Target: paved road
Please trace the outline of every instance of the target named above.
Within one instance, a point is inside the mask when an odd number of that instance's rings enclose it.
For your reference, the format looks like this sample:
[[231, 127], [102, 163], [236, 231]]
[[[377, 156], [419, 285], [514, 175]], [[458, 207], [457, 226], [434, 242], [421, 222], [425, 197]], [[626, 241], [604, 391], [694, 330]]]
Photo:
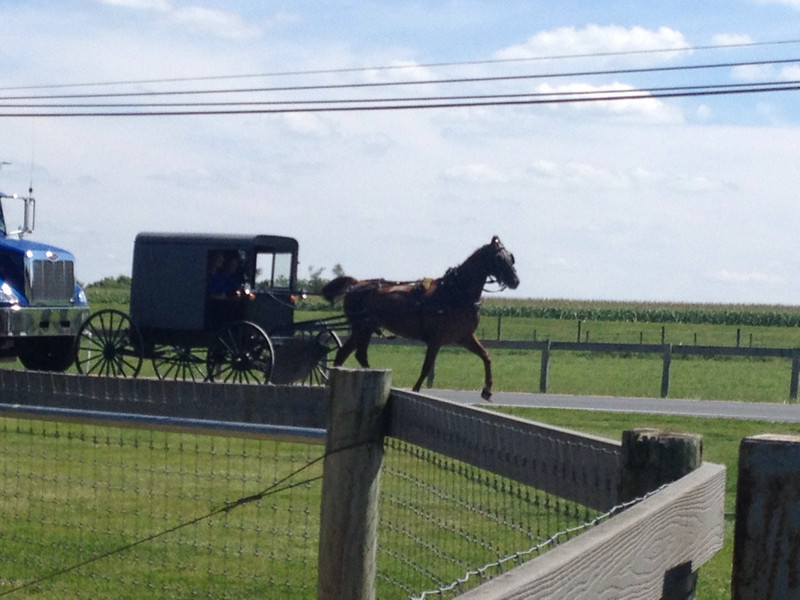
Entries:
[[[733, 401], [717, 401], [594, 396], [573, 396], [569, 395], [495, 392], [492, 398], [493, 404], [498, 405], [527, 406], [531, 407], [588, 410], [635, 413], [683, 415], [697, 417], [729, 418], [791, 423], [800, 423], [800, 404], [753, 403]], [[482, 403], [479, 392], [433, 389], [423, 390], [429, 395], [464, 404]]]

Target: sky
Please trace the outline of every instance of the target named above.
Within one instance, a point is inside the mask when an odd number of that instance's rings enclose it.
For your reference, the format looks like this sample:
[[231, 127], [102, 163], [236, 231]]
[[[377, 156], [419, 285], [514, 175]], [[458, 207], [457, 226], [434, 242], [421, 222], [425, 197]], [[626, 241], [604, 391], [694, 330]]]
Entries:
[[37, 204], [36, 239], [68, 249], [77, 255], [77, 278], [86, 283], [131, 272], [133, 239], [142, 230], [289, 235], [300, 242], [300, 277], [322, 267], [327, 277], [337, 264], [354, 277], [405, 280], [439, 276], [497, 235], [515, 256], [521, 285], [507, 297], [751, 304], [800, 304], [799, 213], [800, 85], [800, 0], [612, 1], [461, 0], [389, 1], [81, 0], [0, 0], [0, 163], [0, 191], [24, 194], [32, 182]]

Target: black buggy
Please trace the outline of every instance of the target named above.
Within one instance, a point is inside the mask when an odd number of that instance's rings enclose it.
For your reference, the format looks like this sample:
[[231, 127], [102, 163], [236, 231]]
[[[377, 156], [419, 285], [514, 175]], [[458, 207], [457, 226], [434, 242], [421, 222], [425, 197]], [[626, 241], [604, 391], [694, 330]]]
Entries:
[[263, 235], [221, 235], [166, 233], [140, 233], [135, 240], [129, 314], [112, 309], [95, 312], [83, 323], [76, 338], [76, 366], [79, 373], [107, 376], [137, 377], [145, 359], [150, 359], [156, 376], [162, 379], [243, 383], [324, 383], [329, 363], [341, 343], [334, 329], [343, 324], [337, 319], [294, 322], [297, 281], [298, 242], [290, 237]]

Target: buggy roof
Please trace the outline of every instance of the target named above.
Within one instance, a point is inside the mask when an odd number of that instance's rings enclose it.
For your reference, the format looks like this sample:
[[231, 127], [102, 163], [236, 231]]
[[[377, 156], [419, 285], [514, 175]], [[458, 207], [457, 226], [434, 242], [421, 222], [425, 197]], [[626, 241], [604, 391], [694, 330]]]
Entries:
[[284, 236], [265, 235], [228, 234], [186, 233], [146, 232], [137, 234], [135, 241], [135, 247], [141, 244], [150, 245], [181, 246], [188, 245], [209, 248], [231, 248], [242, 249], [253, 248], [278, 252], [287, 252], [296, 254], [298, 250], [298, 243], [296, 239]]

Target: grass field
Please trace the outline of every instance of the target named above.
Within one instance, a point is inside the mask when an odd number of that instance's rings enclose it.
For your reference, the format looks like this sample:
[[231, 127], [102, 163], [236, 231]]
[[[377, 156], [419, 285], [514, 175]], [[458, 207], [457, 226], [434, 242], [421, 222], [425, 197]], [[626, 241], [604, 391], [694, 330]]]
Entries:
[[[706, 460], [726, 464], [727, 470], [725, 547], [701, 571], [698, 598], [702, 600], [721, 600], [729, 598], [734, 510], [739, 443], [745, 436], [767, 432], [800, 434], [800, 426], [758, 422], [582, 412], [534, 409], [514, 409], [515, 414], [543, 422], [619, 439], [625, 429], [640, 427], [659, 427], [703, 434]], [[638, 343], [658, 343], [774, 347], [800, 347], [800, 330], [797, 326], [668, 322], [645, 322], [515, 317], [504, 315], [484, 317], [478, 337], [525, 340], [544, 339], [571, 341], [581, 340]], [[671, 376], [670, 397], [721, 399], [763, 402], [787, 402], [791, 364], [784, 359], [711, 358], [673, 358]], [[659, 394], [662, 361], [658, 355], [625, 356], [582, 352], [559, 352], [551, 355], [550, 391], [554, 393], [615, 395], [653, 397]], [[538, 352], [492, 351], [495, 385], [495, 390], [538, 391], [540, 361]], [[459, 349], [444, 349], [437, 363], [435, 387], [479, 390], [482, 385], [482, 366], [477, 358]], [[410, 387], [417, 377], [424, 351], [421, 347], [373, 346], [370, 350], [372, 367], [392, 369], [394, 386]], [[112, 307], [128, 310], [124, 296], [93, 298], [93, 309]], [[785, 313], [800, 310], [792, 307], [735, 307], [739, 313], [748, 311]], [[297, 320], [313, 319], [330, 313], [303, 311], [296, 315]], [[693, 307], [677, 306], [674, 310], [689, 310]], [[731, 312], [731, 307], [716, 307], [721, 311]], [[703, 311], [713, 311], [715, 307], [704, 306]]]

